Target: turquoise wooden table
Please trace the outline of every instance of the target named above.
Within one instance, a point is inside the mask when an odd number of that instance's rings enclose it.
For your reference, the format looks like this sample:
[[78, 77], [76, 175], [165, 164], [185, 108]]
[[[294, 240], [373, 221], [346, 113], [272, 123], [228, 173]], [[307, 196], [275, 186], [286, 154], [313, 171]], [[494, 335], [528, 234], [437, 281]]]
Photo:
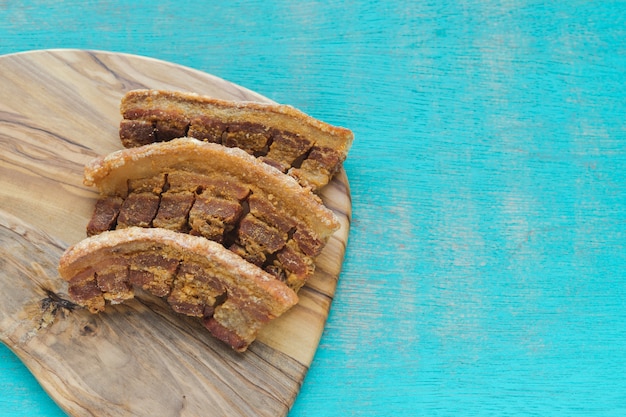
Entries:
[[[47, 48], [78, 48], [123, 52], [162, 59], [217, 75], [326, 121], [353, 129], [356, 139], [345, 166], [352, 192], [353, 216], [345, 262], [323, 337], [290, 416], [478, 415], [595, 416], [626, 416], [626, 116], [626, 4], [622, 2], [449, 1], [431, 2], [305, 2], [246, 1], [214, 4], [198, 1], [27, 1], [0, 1], [0, 54]], [[0, 347], [0, 416], [59, 416], [64, 415], [7, 347]]]

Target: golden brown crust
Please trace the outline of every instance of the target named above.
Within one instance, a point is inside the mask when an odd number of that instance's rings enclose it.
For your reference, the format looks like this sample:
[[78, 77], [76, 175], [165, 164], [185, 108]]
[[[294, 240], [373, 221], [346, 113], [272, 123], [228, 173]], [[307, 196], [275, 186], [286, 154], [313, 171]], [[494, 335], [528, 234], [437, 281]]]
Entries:
[[[258, 331], [264, 324], [280, 315], [298, 302], [297, 295], [283, 283], [214, 242], [198, 237], [158, 228], [144, 228], [133, 227], [104, 233], [84, 239], [66, 250], [59, 262], [59, 274], [70, 283], [70, 290], [77, 302], [96, 312], [103, 310], [105, 298], [118, 303], [134, 296], [131, 286], [138, 281], [133, 281], [133, 271], [139, 271], [143, 288], [161, 297], [169, 295], [168, 301], [178, 311], [189, 315], [202, 316], [209, 329], [214, 328], [218, 333], [214, 335], [228, 343], [238, 350], [244, 350], [254, 339]], [[200, 305], [200, 313], [190, 313], [186, 305], [187, 301]], [[176, 295], [176, 290], [180, 294], [192, 294], [189, 300]], [[199, 296], [205, 297], [202, 305], [196, 302]]]
[[184, 136], [191, 136], [203, 140], [241, 148], [299, 180], [302, 184], [317, 189], [325, 185], [339, 168], [345, 159], [353, 141], [353, 135], [350, 130], [330, 125], [307, 115], [291, 106], [250, 102], [237, 102], [216, 99], [192, 93], [152, 90], [135, 90], [127, 93], [122, 99], [120, 109], [124, 119], [120, 125], [120, 137], [125, 147], [139, 146], [156, 141], [165, 141]]
[[88, 227], [88, 235], [94, 235], [103, 231], [133, 226], [158, 227], [201, 236], [219, 243], [283, 281], [297, 291], [314, 271], [314, 261], [338, 225], [334, 214], [324, 206], [318, 196], [298, 185], [295, 181], [237, 148], [229, 148], [188, 138], [169, 141], [119, 151], [94, 161], [85, 168], [85, 184], [98, 186], [102, 194]]
[[330, 136], [320, 136], [320, 143], [325, 146], [329, 146], [341, 151], [347, 152], [352, 144], [353, 136], [351, 131], [345, 128], [331, 125], [314, 118], [290, 106], [246, 101], [231, 101], [217, 99], [193, 93], [157, 90], [131, 90], [122, 99], [120, 109], [123, 117], [132, 118], [132, 112], [138, 109], [153, 108], [161, 108], [167, 111], [191, 110], [195, 105], [203, 105], [208, 107], [197, 110], [203, 114], [210, 112], [221, 115], [227, 120], [255, 122], [269, 124], [278, 116], [281, 128], [298, 133], [311, 133], [309, 129], [315, 129]]
[[265, 164], [238, 148], [230, 148], [189, 138], [180, 138], [168, 142], [151, 144], [140, 147], [121, 150], [91, 161], [85, 168], [84, 179], [85, 185], [97, 187], [103, 195], [126, 197], [128, 190], [128, 180], [153, 177], [158, 174], [176, 171], [187, 171], [210, 176], [215, 175], [229, 175], [236, 179], [238, 184], [243, 184], [249, 187], [253, 193], [264, 195], [282, 212], [286, 212], [303, 221], [323, 240], [329, 238], [340, 225], [334, 214], [324, 206], [320, 198], [306, 188], [301, 187], [294, 179]]

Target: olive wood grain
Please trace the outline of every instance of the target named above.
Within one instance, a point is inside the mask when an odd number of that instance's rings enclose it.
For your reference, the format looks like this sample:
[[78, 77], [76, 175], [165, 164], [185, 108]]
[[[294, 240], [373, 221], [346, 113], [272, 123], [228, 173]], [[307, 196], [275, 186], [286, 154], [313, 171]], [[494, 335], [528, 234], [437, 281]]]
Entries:
[[323, 201], [336, 213], [342, 225], [318, 259], [316, 274], [299, 293], [300, 303], [264, 329], [248, 351], [240, 355], [212, 337], [198, 321], [172, 313], [164, 301], [144, 294], [122, 305], [110, 306], [105, 314], [93, 315], [67, 302], [67, 288], [55, 269], [63, 249], [85, 237], [85, 229], [98, 194], [82, 184], [83, 164], [95, 157], [121, 148], [118, 132], [120, 97], [133, 88], [152, 88], [191, 91], [225, 99], [271, 102], [256, 93], [203, 72], [144, 57], [96, 51], [70, 50], [48, 50], [0, 56], [0, 89], [8, 99], [0, 101], [0, 246], [2, 250], [0, 265], [0, 339], [18, 355], [53, 399], [72, 416], [104, 416], [287, 415], [318, 346], [340, 273], [350, 224], [351, 208], [348, 182], [343, 169], [321, 193]]

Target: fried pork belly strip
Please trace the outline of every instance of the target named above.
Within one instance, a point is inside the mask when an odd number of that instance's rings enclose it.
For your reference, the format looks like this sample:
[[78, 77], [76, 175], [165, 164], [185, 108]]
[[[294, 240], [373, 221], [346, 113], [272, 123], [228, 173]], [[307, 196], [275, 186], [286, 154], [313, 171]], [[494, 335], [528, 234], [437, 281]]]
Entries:
[[105, 301], [119, 303], [134, 297], [134, 288], [140, 288], [160, 297], [165, 297], [175, 312], [201, 318], [209, 331], [216, 337], [239, 351], [244, 351], [255, 338], [259, 330], [268, 322], [284, 313], [298, 301], [297, 294], [283, 283], [216, 243], [203, 238], [159, 228], [130, 227], [104, 233], [84, 239], [66, 250], [59, 261], [59, 273], [69, 284], [69, 293], [74, 301], [95, 313], [105, 310]]
[[187, 136], [232, 147], [238, 147], [295, 178], [303, 185], [318, 189], [326, 185], [341, 166], [346, 157], [353, 140], [353, 135], [350, 130], [330, 125], [313, 118], [290, 106], [249, 102], [226, 101], [190, 93], [153, 90], [134, 90], [127, 93], [122, 99], [120, 108], [123, 118], [120, 124], [120, 137], [124, 147], [135, 147], [154, 142], [161, 142]]
[[301, 187], [295, 180], [237, 148], [230, 148], [189, 138], [180, 138], [168, 142], [151, 144], [118, 151], [93, 161], [85, 167], [85, 184], [98, 187], [102, 196], [97, 203], [93, 216], [87, 228], [88, 235], [95, 235], [104, 231], [136, 226], [145, 227], [158, 227], [201, 236], [219, 243], [283, 281], [297, 291], [314, 271], [314, 260], [339, 225], [335, 216], [310, 189]]

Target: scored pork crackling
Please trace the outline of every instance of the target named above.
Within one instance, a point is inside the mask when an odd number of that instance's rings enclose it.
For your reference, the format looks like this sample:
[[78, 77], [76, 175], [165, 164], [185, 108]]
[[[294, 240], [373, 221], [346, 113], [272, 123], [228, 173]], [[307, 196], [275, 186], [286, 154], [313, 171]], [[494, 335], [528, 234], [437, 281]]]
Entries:
[[302, 185], [317, 189], [323, 188], [340, 168], [346, 157], [353, 140], [353, 134], [350, 130], [325, 123], [287, 105], [222, 100], [191, 93], [155, 90], [132, 90], [122, 98], [120, 109], [123, 119], [120, 124], [120, 137], [124, 147], [135, 147], [154, 142], [162, 142], [181, 137], [190, 137], [227, 146], [240, 148], [298, 180]]
[[61, 257], [59, 264], [59, 273], [69, 284], [69, 295], [79, 304], [85, 306], [93, 313], [104, 311], [106, 299], [115, 304], [134, 297], [133, 286], [138, 286], [159, 297], [165, 297], [174, 311], [190, 316], [200, 317], [206, 327], [212, 334], [238, 351], [244, 351], [255, 338], [262, 326], [285, 312], [298, 302], [297, 294], [286, 285], [254, 265], [247, 262], [221, 245], [201, 237], [183, 234], [160, 228], [128, 228], [111, 231], [87, 238], [68, 248]]
[[88, 235], [93, 235], [109, 230], [134, 226], [145, 227], [159, 227], [200, 236], [217, 242], [273, 275], [295, 290], [299, 289], [314, 271], [314, 261], [339, 226], [337, 218], [310, 189], [301, 187], [296, 181], [239, 149], [187, 138], [116, 151], [93, 161], [85, 167], [85, 184], [98, 187], [101, 195], [87, 228]]
[[107, 302], [120, 303], [134, 297], [138, 288], [165, 299], [175, 312], [201, 318], [209, 331], [238, 351], [245, 351], [263, 326], [298, 303], [297, 292], [314, 272], [316, 259], [341, 224], [316, 194], [341, 167], [353, 140], [352, 131], [318, 121], [289, 106], [218, 100], [194, 94], [151, 90], [137, 90], [126, 93], [121, 102], [120, 138], [126, 148], [93, 160], [85, 167], [84, 184], [98, 188], [100, 194], [87, 227], [87, 238], [67, 249], [59, 262], [59, 274], [69, 282], [69, 293], [73, 300], [93, 313], [103, 311]]

